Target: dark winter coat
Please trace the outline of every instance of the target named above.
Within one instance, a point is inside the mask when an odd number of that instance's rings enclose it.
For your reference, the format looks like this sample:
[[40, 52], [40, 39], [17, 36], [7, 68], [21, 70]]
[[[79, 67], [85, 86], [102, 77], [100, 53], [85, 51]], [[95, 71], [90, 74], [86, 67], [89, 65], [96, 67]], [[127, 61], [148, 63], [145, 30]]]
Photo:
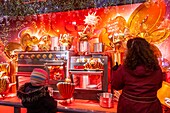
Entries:
[[160, 87], [161, 89], [163, 79], [163, 75], [160, 67], [157, 71], [149, 71], [144, 68], [144, 66], [139, 66], [134, 70], [129, 70], [122, 65], [121, 67], [120, 65], [117, 71], [113, 71], [112, 75], [112, 79], [111, 84], [112, 84], [112, 88], [116, 90], [122, 90], [121, 96], [120, 96], [118, 104], [117, 113], [162, 113], [162, 109], [161, 104], [158, 98], [157, 97], [157, 92]]
[[44, 86], [36, 86], [36, 87], [31, 85], [31, 83], [25, 83], [25, 84], [21, 86], [17, 92], [18, 99], [19, 97], [22, 101], [23, 106], [27, 108], [27, 113], [56, 113], [57, 111], [57, 102], [49, 95], [48, 88]]

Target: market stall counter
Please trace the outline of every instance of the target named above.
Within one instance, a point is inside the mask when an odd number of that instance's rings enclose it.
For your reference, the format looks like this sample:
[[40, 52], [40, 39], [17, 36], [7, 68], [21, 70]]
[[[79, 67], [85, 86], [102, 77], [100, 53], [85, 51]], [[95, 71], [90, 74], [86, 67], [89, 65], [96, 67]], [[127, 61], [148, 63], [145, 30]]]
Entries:
[[[86, 100], [78, 99], [74, 99], [74, 100], [71, 104], [67, 105], [62, 105], [58, 103], [58, 112], [61, 113], [59, 112], [63, 113], [67, 112], [78, 113], [116, 113], [117, 104], [115, 101], [114, 106], [113, 108], [104, 108], [100, 106], [98, 101]], [[0, 99], [0, 105], [5, 106], [15, 107], [14, 108], [14, 113], [21, 113], [21, 108], [24, 108], [21, 103], [20, 99], [19, 99], [15, 96], [11, 97], [7, 97], [4, 99]]]

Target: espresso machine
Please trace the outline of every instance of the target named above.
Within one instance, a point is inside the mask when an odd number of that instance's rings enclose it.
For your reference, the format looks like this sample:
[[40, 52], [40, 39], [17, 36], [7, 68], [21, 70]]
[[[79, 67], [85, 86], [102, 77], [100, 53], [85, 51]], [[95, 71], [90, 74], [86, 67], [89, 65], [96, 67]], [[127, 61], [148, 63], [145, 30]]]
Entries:
[[71, 56], [70, 62], [70, 66], [69, 73], [71, 76], [76, 86], [75, 89], [74, 94], [74, 98], [80, 99], [97, 100], [97, 94], [108, 91], [108, 56], [106, 56], [102, 54], [90, 54], [88, 55], [83, 55], [75, 56]]

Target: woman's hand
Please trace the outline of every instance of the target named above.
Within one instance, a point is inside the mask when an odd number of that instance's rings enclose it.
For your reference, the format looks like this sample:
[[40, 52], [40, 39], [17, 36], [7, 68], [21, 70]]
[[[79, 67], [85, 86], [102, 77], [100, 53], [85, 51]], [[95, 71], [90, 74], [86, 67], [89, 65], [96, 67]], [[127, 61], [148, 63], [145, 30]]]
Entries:
[[116, 65], [112, 67], [112, 70], [115, 71], [117, 70], [119, 66], [117, 61], [116, 64]]

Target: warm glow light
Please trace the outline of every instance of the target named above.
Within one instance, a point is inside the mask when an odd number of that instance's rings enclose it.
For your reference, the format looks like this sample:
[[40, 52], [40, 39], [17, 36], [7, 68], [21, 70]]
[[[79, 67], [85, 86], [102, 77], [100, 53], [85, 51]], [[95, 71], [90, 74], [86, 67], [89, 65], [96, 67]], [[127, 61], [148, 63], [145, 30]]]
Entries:
[[73, 25], [76, 25], [76, 22], [72, 22]]
[[44, 41], [40, 41], [39, 44], [44, 44]]
[[121, 14], [117, 13], [116, 16], [117, 18], [117, 16], [121, 16]]

